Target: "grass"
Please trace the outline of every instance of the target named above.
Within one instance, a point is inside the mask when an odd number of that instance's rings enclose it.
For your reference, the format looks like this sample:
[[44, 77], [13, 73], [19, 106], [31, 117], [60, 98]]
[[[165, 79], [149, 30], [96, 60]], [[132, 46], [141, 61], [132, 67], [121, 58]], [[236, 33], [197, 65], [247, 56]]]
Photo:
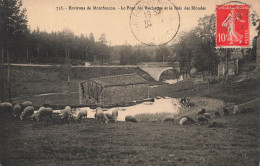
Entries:
[[223, 123], [227, 127], [221, 128], [207, 128], [207, 125], [190, 125], [181, 127], [177, 124], [167, 123], [164, 124], [151, 122], [129, 123], [118, 122], [118, 123], [101, 124], [93, 119], [88, 119], [88, 122], [80, 123], [37, 122], [25, 121], [8, 121], [4, 122], [5, 128], [1, 128], [3, 134], [0, 138], [6, 144], [1, 144], [4, 151], [2, 158], [6, 165], [47, 165], [81, 165], [180, 165], [189, 165], [193, 166], [208, 165], [216, 166], [227, 165], [258, 165], [257, 144], [258, 130], [257, 126], [259, 112], [255, 112], [244, 115], [224, 117], [217, 120], [219, 123]]

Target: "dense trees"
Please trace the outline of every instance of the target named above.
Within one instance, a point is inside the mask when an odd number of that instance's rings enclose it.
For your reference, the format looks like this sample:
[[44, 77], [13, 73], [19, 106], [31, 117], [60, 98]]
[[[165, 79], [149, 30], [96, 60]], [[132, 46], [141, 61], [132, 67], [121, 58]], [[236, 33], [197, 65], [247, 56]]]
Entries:
[[177, 56], [177, 60], [179, 61], [182, 66], [188, 69], [191, 69], [191, 67], [196, 67], [197, 71], [204, 72], [206, 71], [212, 74], [216, 74], [216, 69], [219, 62], [219, 57], [217, 56], [217, 52], [215, 48], [215, 17], [214, 15], [210, 15], [199, 19], [198, 24], [199, 25], [190, 31], [183, 34], [180, 39], [179, 43], [173, 46], [173, 49]]
[[[9, 96], [8, 97], [10, 101], [11, 99], [11, 95], [10, 97], [11, 92], [10, 83], [10, 74], [9, 70], [10, 54], [13, 54], [14, 48], [17, 44], [17, 40], [23, 41], [22, 35], [26, 33], [25, 32], [27, 29], [27, 22], [25, 13], [26, 11], [25, 9], [21, 9], [22, 3], [21, 1], [15, 0], [0, 0], [0, 38], [1, 56], [0, 61], [1, 59], [0, 80], [0, 99], [3, 100], [4, 96], [4, 90], [5, 86], [4, 82], [7, 82], [8, 92]], [[4, 68], [3, 63], [5, 59], [8, 63], [7, 74], [7, 78], [4, 74]], [[7, 81], [4, 81], [6, 77]]]
[[[101, 42], [95, 42], [93, 34], [90, 34], [90, 39], [85, 35], [80, 35], [80, 37], [73, 34], [70, 30], [66, 29], [60, 32], [53, 32], [51, 33], [43, 32], [38, 29], [28, 33], [26, 36], [25, 46], [21, 46], [22, 43], [18, 44], [21, 48], [15, 47], [14, 49], [15, 53], [13, 54], [11, 58], [13, 62], [23, 62], [40, 63], [65, 63], [66, 53], [66, 49], [68, 46], [70, 53], [70, 57], [72, 60], [72, 62], [79, 60], [86, 61], [103, 60], [104, 58], [108, 59], [109, 53], [108, 46]], [[21, 52], [18, 57], [17, 52]]]
[[[116, 61], [123, 65], [134, 65], [140, 62], [147, 62], [152, 61], [163, 62], [176, 61], [180, 62], [182, 68], [188, 71], [193, 67], [202, 72], [206, 71], [212, 74], [216, 73], [217, 64], [222, 57], [218, 57], [220, 51], [216, 51], [215, 46], [215, 15], [210, 15], [199, 19], [198, 26], [188, 32], [182, 34], [178, 42], [171, 46], [168, 45], [155, 48], [142, 45], [143, 46], [131, 46], [127, 45], [117, 46], [111, 46], [109, 43], [105, 33], [101, 34], [99, 38], [95, 39], [93, 33], [87, 34], [82, 34], [79, 36], [74, 35], [70, 30], [66, 29], [56, 32], [49, 33], [42, 31], [38, 28], [32, 31], [28, 30], [26, 16], [25, 14], [26, 10], [21, 8], [22, 3], [18, 0], [0, 0], [0, 34], [1, 62], [5, 61], [6, 63], [9, 58], [11, 62], [20, 63], [58, 63], [62, 64], [67, 63], [66, 58], [68, 56], [67, 52], [69, 51], [70, 64], [77, 64], [86, 61], [94, 62], [96, 64], [112, 63]], [[255, 58], [255, 40], [254, 38], [253, 48], [245, 51], [246, 54], [251, 53]], [[259, 31], [259, 20], [252, 14], [252, 19], [254, 24], [257, 24], [257, 28]]]

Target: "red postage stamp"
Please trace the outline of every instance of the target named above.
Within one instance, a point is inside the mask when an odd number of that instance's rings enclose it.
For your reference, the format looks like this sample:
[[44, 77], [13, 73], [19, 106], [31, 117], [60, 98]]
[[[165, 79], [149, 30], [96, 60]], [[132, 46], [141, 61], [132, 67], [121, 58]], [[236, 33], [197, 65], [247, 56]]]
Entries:
[[250, 47], [250, 16], [249, 18], [250, 13], [249, 12], [250, 6], [246, 5], [217, 5], [216, 8], [216, 47], [219, 48], [239, 48]]

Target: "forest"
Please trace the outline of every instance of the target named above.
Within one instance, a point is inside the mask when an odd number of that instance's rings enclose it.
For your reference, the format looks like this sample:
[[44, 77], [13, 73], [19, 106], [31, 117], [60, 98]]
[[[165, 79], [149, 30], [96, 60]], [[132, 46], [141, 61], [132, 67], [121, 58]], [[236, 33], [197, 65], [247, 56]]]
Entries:
[[[20, 63], [51, 64], [63, 64], [68, 62], [72, 65], [83, 65], [85, 61], [93, 64], [104, 65], [135, 65], [141, 62], [149, 62], [153, 61], [160, 62], [178, 62], [187, 68], [195, 67], [199, 71], [208, 71], [213, 73], [220, 61], [225, 61], [233, 50], [229, 49], [227, 52], [215, 49], [216, 42], [215, 25], [215, 14], [205, 16], [199, 19], [196, 27], [187, 32], [181, 32], [180, 36], [177, 42], [155, 47], [147, 46], [143, 44], [135, 45], [130, 45], [126, 43], [122, 45], [111, 45], [109, 41], [113, 39], [107, 39], [106, 34], [102, 33], [99, 38], [95, 39], [93, 33], [76, 35], [70, 29], [66, 29], [56, 32], [47, 32], [43, 31], [39, 28], [32, 30], [28, 27], [28, 21], [26, 15], [26, 9], [22, 9], [22, 1], [16, 0], [0, 0], [0, 40], [1, 62]], [[246, 59], [254, 60], [256, 56], [256, 36], [253, 40], [253, 48], [241, 49], [241, 52]], [[259, 33], [259, 19], [252, 13], [250, 17], [255, 28]]]

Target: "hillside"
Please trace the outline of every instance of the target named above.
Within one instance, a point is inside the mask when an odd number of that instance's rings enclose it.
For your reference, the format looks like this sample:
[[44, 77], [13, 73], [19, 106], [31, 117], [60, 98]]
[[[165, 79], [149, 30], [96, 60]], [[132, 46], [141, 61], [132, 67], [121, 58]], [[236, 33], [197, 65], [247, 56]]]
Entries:
[[[46, 66], [48, 67], [42, 66], [11, 66], [10, 74], [11, 78], [11, 87], [12, 97], [19, 97], [31, 95], [35, 95], [47, 93], [59, 93], [66, 92], [68, 88], [67, 85], [67, 68], [63, 66]], [[72, 67], [71, 72], [71, 80], [70, 91], [74, 92], [78, 91], [78, 86], [79, 82], [95, 77], [100, 77], [113, 75], [126, 74], [136, 74], [140, 75], [150, 82], [155, 81], [147, 73], [143, 72], [140, 68], [136, 67], [93, 67], [89, 68], [83, 67]], [[7, 96], [7, 88], [5, 88], [5, 96]], [[7, 85], [4, 86], [7, 87]]]

